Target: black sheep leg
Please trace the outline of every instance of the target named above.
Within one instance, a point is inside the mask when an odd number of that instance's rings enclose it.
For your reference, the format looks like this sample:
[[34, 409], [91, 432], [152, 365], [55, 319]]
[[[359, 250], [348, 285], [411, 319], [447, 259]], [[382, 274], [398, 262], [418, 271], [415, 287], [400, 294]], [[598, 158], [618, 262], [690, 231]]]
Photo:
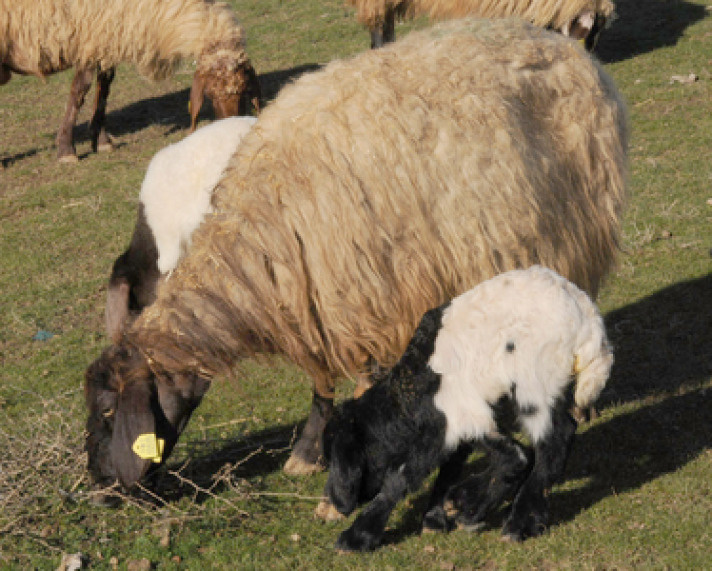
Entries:
[[449, 531], [450, 526], [447, 517], [444, 506], [445, 499], [449, 491], [460, 476], [463, 467], [467, 459], [474, 449], [471, 443], [462, 443], [448, 458], [442, 465], [436, 478], [425, 515], [423, 519], [423, 531]]
[[381, 541], [388, 518], [396, 505], [405, 495], [408, 490], [408, 484], [404, 467], [388, 473], [378, 494], [362, 511], [351, 526], [340, 535], [336, 543], [336, 549], [344, 551], [369, 551], [375, 549]]
[[487, 515], [504, 501], [514, 495], [522, 484], [530, 470], [530, 460], [523, 446], [509, 437], [499, 436], [489, 436], [484, 438], [483, 443], [489, 454], [489, 467], [482, 472], [471, 476], [450, 491], [447, 496], [458, 512], [457, 523], [466, 529], [475, 530], [481, 527]]
[[321, 442], [322, 434], [327, 423], [333, 413], [333, 398], [325, 398], [314, 392], [310, 413], [301, 435], [294, 448], [290, 458], [285, 466], [285, 472], [293, 474], [305, 474], [312, 473], [320, 469], [319, 461], [322, 455]]
[[548, 503], [547, 496], [552, 485], [562, 478], [570, 447], [576, 431], [576, 423], [568, 412], [565, 403], [559, 400], [551, 414], [551, 426], [546, 436], [534, 443], [534, 465], [531, 472], [515, 497], [510, 513], [503, 527], [503, 535], [511, 540], [520, 541], [540, 535], [546, 530], [548, 523]]

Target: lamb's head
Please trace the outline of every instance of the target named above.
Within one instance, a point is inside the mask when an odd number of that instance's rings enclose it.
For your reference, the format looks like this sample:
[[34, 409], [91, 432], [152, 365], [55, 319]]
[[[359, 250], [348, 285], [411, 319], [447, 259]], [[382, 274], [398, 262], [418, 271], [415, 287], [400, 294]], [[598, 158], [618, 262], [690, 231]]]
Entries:
[[158, 371], [143, 353], [130, 344], [111, 345], [87, 370], [85, 377], [85, 395], [88, 411], [86, 444], [89, 471], [95, 483], [103, 486], [113, 484], [117, 479], [127, 490], [138, 482], [151, 468], [164, 462], [174, 447], [192, 412], [199, 403], [209, 385], [208, 381], [194, 374], [169, 375]]
[[194, 77], [190, 97], [191, 131], [195, 129], [198, 115], [205, 95], [210, 99], [217, 119], [248, 114], [250, 103], [257, 113], [260, 109], [261, 88], [257, 75], [243, 49], [218, 48], [208, 51], [200, 57]]

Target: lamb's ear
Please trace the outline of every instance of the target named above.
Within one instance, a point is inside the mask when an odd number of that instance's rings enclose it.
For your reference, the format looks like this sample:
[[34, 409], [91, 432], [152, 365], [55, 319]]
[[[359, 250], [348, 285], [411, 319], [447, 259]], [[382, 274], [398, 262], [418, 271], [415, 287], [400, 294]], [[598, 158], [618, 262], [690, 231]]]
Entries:
[[157, 437], [155, 416], [152, 408], [153, 390], [151, 383], [143, 382], [135, 382], [125, 387], [119, 395], [112, 440], [110, 450], [113, 466], [120, 481], [125, 487], [129, 488], [139, 481], [153, 462], [160, 462], [163, 454], [164, 441]]
[[329, 474], [325, 491], [331, 502], [340, 513], [348, 515], [357, 507], [360, 496], [364, 460], [362, 443], [360, 443], [351, 430], [345, 429], [345, 423], [338, 423], [342, 426], [336, 427], [336, 432], [325, 439], [325, 443], [329, 448], [327, 455], [329, 459]]
[[196, 129], [197, 118], [203, 103], [205, 86], [205, 78], [203, 74], [199, 72], [196, 72], [192, 83], [189, 102], [189, 110], [191, 118], [191, 125], [190, 132], [192, 132]]
[[105, 310], [105, 318], [107, 333], [114, 343], [118, 344], [121, 338], [129, 312], [129, 304], [130, 286], [128, 282], [125, 278], [120, 278], [116, 279], [112, 279], [109, 285], [107, 295], [107, 302]]

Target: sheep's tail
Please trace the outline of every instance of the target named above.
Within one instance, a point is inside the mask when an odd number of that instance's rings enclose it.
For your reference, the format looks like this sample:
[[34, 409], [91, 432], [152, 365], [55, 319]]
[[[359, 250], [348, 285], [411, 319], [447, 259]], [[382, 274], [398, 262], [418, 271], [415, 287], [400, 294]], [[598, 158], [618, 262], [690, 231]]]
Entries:
[[612, 350], [607, 338], [603, 321], [591, 302], [595, 315], [589, 322], [589, 327], [584, 328], [584, 335], [575, 355], [573, 366], [573, 374], [576, 378], [576, 386], [574, 394], [575, 405], [584, 410], [594, 404], [607, 382], [614, 359]]

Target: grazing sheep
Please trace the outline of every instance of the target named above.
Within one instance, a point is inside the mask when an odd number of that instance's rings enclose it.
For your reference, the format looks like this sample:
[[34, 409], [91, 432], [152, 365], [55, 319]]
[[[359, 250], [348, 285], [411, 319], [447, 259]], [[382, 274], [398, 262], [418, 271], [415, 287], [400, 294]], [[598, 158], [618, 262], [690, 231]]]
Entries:
[[174, 269], [179, 259], [190, 245], [191, 235], [211, 209], [210, 202], [213, 190], [235, 149], [257, 119], [252, 117], [231, 117], [216, 121], [194, 132], [182, 140], [159, 151], [150, 162], [140, 192], [137, 220], [129, 247], [114, 263], [109, 281], [105, 316], [107, 332], [111, 340], [118, 344], [128, 318], [134, 318], [155, 299], [157, 285], [160, 279]]
[[599, 34], [606, 22], [613, 15], [614, 5], [610, 0], [413, 0], [346, 0], [347, 4], [357, 8], [357, 19], [371, 31], [371, 48], [377, 48], [395, 40], [395, 20], [418, 15], [426, 15], [432, 19], [448, 19], [465, 17], [500, 18], [518, 16], [536, 25], [557, 30], [566, 36], [585, 41], [586, 48], [590, 51], [594, 48]]
[[92, 150], [111, 150], [112, 142], [104, 127], [107, 99], [115, 68], [121, 62], [133, 63], [141, 74], [152, 79], [168, 77], [182, 59], [197, 59], [197, 67], [190, 95], [191, 131], [195, 126], [204, 95], [210, 97], [217, 118], [245, 113], [242, 98], [249, 98], [259, 110], [260, 87], [254, 70], [246, 54], [243, 31], [233, 12], [226, 4], [209, 0], [115, 0], [111, 2], [96, 0], [38, 0], [32, 1], [0, 0], [0, 86], [10, 80], [12, 72], [42, 77], [74, 67], [75, 73], [65, 115], [57, 135], [58, 159], [63, 162], [77, 161], [73, 140], [73, 129], [96, 70], [97, 86], [95, 105], [90, 125]]
[[[140, 315], [118, 345], [107, 348], [86, 372], [89, 468], [97, 481], [137, 482], [152, 463], [164, 460], [211, 380], [247, 355], [259, 352], [282, 353], [312, 376], [315, 392], [309, 419], [285, 469], [293, 473], [315, 470], [320, 454], [321, 432], [333, 409], [335, 378], [363, 374], [370, 365], [392, 366], [402, 353], [424, 311], [503, 271], [538, 264], [550, 267], [594, 296], [614, 260], [626, 190], [627, 111], [610, 77], [579, 46], [555, 34], [519, 21], [458, 20], [413, 34], [391, 46], [332, 63], [284, 88], [244, 139], [213, 194], [214, 211], [194, 233], [191, 248], [159, 290], [157, 300]], [[151, 441], [150, 452], [141, 457], [131, 451], [136, 439]], [[165, 440], [161, 455], [155, 439]]]
[[[567, 411], [566, 390], [576, 376], [575, 402], [580, 408], [591, 405], [604, 387], [613, 361], [601, 316], [585, 293], [550, 269], [534, 266], [528, 269], [506, 272], [484, 282], [446, 304], [426, 313], [401, 359], [383, 380], [371, 388], [359, 399], [347, 401], [337, 409], [324, 432], [324, 450], [330, 469], [325, 494], [340, 514], [349, 515], [360, 502], [373, 500], [337, 540], [337, 548], [349, 551], [371, 550], [378, 546], [391, 511], [407, 492], [415, 491], [434, 469], [454, 452], [460, 466], [466, 457], [457, 448], [472, 441], [481, 442], [492, 454], [492, 465], [482, 474], [472, 477], [452, 493], [462, 511], [459, 521], [468, 526], [478, 526], [490, 510], [499, 506], [504, 499], [515, 496], [511, 511], [504, 525], [504, 535], [517, 541], [543, 533], [547, 524], [547, 492], [562, 476], [576, 424]], [[441, 473], [425, 524], [444, 530], [448, 528], [441, 500], [458, 467], [451, 464]], [[533, 443], [534, 455], [532, 465], [524, 448], [512, 438], [497, 411], [509, 405]]]

